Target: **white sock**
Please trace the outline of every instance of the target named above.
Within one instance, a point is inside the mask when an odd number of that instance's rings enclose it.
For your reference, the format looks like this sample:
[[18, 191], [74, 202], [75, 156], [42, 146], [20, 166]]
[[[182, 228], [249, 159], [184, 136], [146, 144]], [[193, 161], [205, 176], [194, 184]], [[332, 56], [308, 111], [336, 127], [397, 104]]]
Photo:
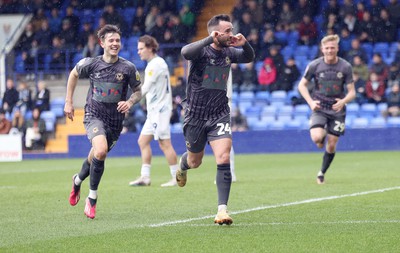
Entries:
[[234, 155], [235, 155], [233, 147], [231, 147], [230, 156], [230, 168], [232, 176], [235, 177], [235, 168]]
[[227, 205], [218, 205], [218, 212], [223, 210], [227, 210]]
[[324, 175], [320, 170], [317, 176], [324, 176]]
[[89, 196], [88, 197], [92, 199], [97, 199], [97, 190], [89, 190]]
[[170, 171], [172, 178], [175, 178], [177, 169], [178, 169], [178, 164], [174, 164], [176, 165], [171, 165], [169, 166], [170, 170]]
[[78, 186], [81, 185], [82, 181], [79, 177], [79, 175], [77, 175], [74, 180], [74, 184]]
[[142, 164], [141, 171], [141, 176], [144, 177], [150, 177], [150, 175], [151, 165], [149, 164]]

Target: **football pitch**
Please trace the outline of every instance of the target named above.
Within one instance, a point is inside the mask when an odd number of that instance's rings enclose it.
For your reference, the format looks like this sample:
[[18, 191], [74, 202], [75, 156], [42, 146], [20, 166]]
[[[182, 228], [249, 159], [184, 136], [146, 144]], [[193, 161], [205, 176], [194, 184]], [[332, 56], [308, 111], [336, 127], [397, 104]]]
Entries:
[[88, 193], [88, 179], [83, 183], [81, 201], [73, 208], [68, 201], [72, 175], [80, 169], [82, 159], [28, 160], [18, 163], [0, 163], [0, 252], [364, 252], [400, 252], [400, 179], [399, 174], [400, 152], [338, 152], [326, 176], [326, 185], [316, 185], [316, 175], [320, 166], [323, 153], [236, 155], [236, 173], [239, 181], [232, 184], [231, 196], [228, 208], [234, 223], [230, 226], [221, 226], [213, 224], [217, 203], [216, 187], [214, 183], [216, 168], [213, 156], [206, 156], [200, 168], [188, 172], [188, 181], [185, 187], [161, 188], [160, 184], [169, 180], [169, 170], [163, 157], [154, 157], [152, 171], [152, 185], [148, 187], [129, 187], [127, 183], [140, 174], [140, 158], [107, 158], [106, 169], [100, 185], [96, 219], [90, 220], [83, 214], [84, 200]]

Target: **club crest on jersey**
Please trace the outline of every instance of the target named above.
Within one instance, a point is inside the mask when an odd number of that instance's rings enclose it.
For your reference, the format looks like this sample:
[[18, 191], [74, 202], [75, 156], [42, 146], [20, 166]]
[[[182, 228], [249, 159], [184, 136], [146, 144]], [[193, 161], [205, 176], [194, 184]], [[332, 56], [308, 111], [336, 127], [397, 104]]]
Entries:
[[140, 79], [140, 75], [138, 71], [136, 71], [136, 80], [139, 81]]
[[95, 133], [97, 133], [99, 131], [97, 127], [96, 127], [94, 128], [93, 128], [92, 132]]
[[231, 64], [231, 61], [229, 57], [226, 57], [225, 60], [226, 64], [229, 64], [227, 65]]
[[325, 74], [324, 73], [320, 73], [319, 76], [320, 78], [324, 78]]
[[94, 78], [100, 78], [100, 72], [95, 72], [94, 74]]
[[118, 81], [122, 81], [124, 76], [123, 75], [122, 73], [116, 73], [115, 77]]
[[343, 73], [342, 72], [338, 72], [337, 75], [338, 78], [343, 78]]
[[148, 76], [152, 76], [153, 74], [153, 70], [151, 70], [148, 72]]
[[191, 146], [189, 142], [187, 140], [186, 142], [186, 146], [187, 148], [191, 148]]

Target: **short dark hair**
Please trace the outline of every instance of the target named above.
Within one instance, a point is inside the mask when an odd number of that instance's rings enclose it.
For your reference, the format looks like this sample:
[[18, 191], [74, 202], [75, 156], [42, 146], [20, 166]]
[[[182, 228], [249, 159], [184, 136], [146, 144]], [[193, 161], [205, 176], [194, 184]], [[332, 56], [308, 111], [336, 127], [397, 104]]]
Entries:
[[159, 47], [159, 45], [156, 39], [153, 37], [149, 35], [144, 35], [139, 38], [139, 42], [140, 42], [144, 43], [146, 48], [151, 48], [153, 53], [156, 53], [158, 51]]
[[214, 16], [208, 21], [207, 26], [208, 33], [211, 34], [212, 30], [213, 32], [216, 26], [217, 27], [221, 21], [231, 22], [230, 16], [226, 14], [219, 14]]
[[103, 27], [97, 32], [97, 35], [100, 40], [103, 40], [106, 34], [109, 33], [118, 33], [121, 37], [121, 31], [117, 26], [108, 24]]

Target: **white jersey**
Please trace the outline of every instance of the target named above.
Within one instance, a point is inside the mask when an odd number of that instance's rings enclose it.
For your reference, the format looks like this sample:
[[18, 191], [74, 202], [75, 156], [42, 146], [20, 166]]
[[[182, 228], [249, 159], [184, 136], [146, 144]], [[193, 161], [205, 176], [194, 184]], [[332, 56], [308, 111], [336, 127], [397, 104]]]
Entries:
[[144, 83], [141, 89], [142, 93], [146, 95], [146, 103], [147, 107], [148, 115], [154, 113], [159, 113], [172, 110], [172, 97], [170, 79], [169, 70], [167, 65], [164, 59], [157, 55], [152, 59], [148, 63], [145, 72]]

